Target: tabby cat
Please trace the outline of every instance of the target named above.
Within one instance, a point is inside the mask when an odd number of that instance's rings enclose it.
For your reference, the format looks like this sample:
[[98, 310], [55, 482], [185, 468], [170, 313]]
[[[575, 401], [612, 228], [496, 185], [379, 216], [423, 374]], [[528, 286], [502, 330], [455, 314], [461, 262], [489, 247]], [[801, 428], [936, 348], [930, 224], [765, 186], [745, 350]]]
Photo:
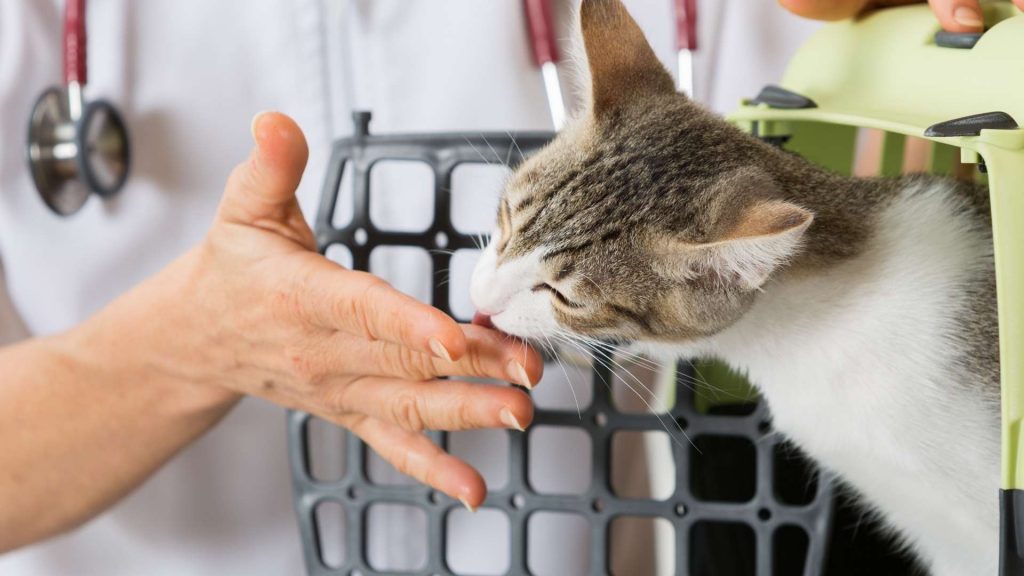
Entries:
[[997, 326], [988, 194], [983, 187], [922, 175], [889, 179], [841, 177], [743, 132], [674, 91], [674, 83], [619, 0], [584, 0], [579, 14], [590, 94], [586, 106], [554, 140], [515, 171], [501, 197], [497, 227], [472, 276], [471, 295], [475, 305], [500, 331], [528, 339], [567, 335], [620, 342], [659, 357], [715, 357], [747, 373], [769, 404], [776, 428], [849, 483], [937, 576], [995, 574], [998, 542], [999, 392]]

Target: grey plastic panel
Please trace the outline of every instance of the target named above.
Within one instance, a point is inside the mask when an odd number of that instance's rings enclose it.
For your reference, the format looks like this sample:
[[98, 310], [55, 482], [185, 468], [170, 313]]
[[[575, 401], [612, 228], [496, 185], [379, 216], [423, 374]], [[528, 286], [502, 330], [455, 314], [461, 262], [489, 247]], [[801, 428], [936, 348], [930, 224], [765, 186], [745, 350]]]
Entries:
[[[619, 412], [612, 402], [609, 370], [596, 363], [591, 378], [593, 399], [583, 412], [537, 409], [533, 426], [556, 425], [582, 431], [592, 440], [592, 469], [590, 488], [581, 494], [555, 495], [537, 492], [529, 483], [529, 433], [509, 432], [508, 483], [490, 492], [482, 507], [506, 514], [510, 524], [510, 575], [528, 575], [528, 518], [536, 512], [576, 512], [587, 519], [590, 529], [590, 575], [610, 574], [608, 542], [612, 520], [623, 515], [666, 518], [675, 528], [675, 566], [678, 574], [729, 576], [735, 574], [773, 575], [774, 554], [806, 554], [802, 576], [822, 574], [830, 531], [834, 483], [830, 476], [812, 471], [789, 480], [798, 492], [813, 484], [814, 488], [800, 504], [786, 504], [774, 482], [779, 435], [771, 433], [769, 414], [762, 404], [700, 412], [696, 407], [691, 367], [683, 362], [678, 369], [676, 404], [667, 415], [683, 427], [690, 438], [746, 439], [755, 449], [754, 478], [735, 478], [709, 467], [694, 466], [695, 448], [684, 440], [671, 446], [676, 464], [675, 490], [667, 500], [628, 499], [617, 496], [612, 487], [610, 468], [612, 435], [619, 430], [663, 431], [663, 421], [655, 414]], [[545, 144], [553, 135], [546, 133], [485, 133], [371, 136], [368, 132], [369, 114], [356, 115], [356, 135], [335, 143], [315, 227], [321, 252], [338, 243], [352, 250], [354, 268], [368, 270], [370, 250], [379, 245], [406, 245], [434, 249], [437, 232], [445, 233], [449, 250], [475, 247], [473, 236], [458, 232], [451, 222], [451, 174], [459, 163], [482, 163], [482, 154], [513, 166]], [[307, 571], [315, 575], [378, 575], [369, 562], [366, 529], [369, 506], [382, 503], [405, 504], [424, 511], [427, 519], [427, 560], [418, 574], [454, 574], [446, 560], [446, 521], [450, 511], [462, 509], [459, 503], [422, 485], [378, 485], [369, 480], [367, 447], [352, 435], [345, 436], [345, 473], [335, 482], [317, 482], [310, 472], [314, 465], [307, 433], [310, 415], [291, 411], [287, 427], [294, 497]], [[375, 163], [386, 158], [425, 161], [435, 173], [434, 221], [427, 230], [416, 234], [378, 231], [369, 217], [369, 175]], [[345, 561], [332, 569], [323, 561], [314, 513], [318, 504], [328, 501], [342, 504], [345, 520]], [[749, 527], [754, 536], [754, 553], [749, 556], [736, 552], [728, 534], [703, 531], [697, 546], [692, 547], [695, 525], [706, 522], [732, 523]], [[352, 170], [353, 221], [339, 229], [331, 224], [344, 171]], [[741, 502], [716, 501], [695, 496], [695, 485], [717, 489], [738, 482], [753, 486], [753, 496]], [[806, 550], [779, 548], [772, 542], [780, 529], [800, 528], [809, 537]], [[432, 303], [450, 314], [448, 287], [440, 282], [432, 292]], [[452, 255], [447, 252], [431, 251], [434, 271], [447, 269]], [[430, 433], [443, 448], [449, 446], [446, 434]]]

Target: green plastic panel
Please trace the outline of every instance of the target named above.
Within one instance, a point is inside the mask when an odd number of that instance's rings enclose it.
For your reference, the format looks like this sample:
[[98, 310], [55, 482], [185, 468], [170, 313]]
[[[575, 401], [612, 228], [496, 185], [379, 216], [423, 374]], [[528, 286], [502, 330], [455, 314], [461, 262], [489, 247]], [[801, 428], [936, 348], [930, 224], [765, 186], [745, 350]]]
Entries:
[[[740, 126], [795, 127], [802, 121], [884, 130], [890, 133], [921, 137], [930, 125], [961, 117], [995, 111], [1007, 112], [1020, 123], [1024, 121], [1024, 19], [1009, 1], [983, 4], [989, 29], [972, 49], [943, 48], [933, 42], [939, 26], [926, 4], [878, 10], [858, 19], [827, 25], [806, 43], [791, 62], [781, 86], [815, 100], [817, 108], [793, 110], [773, 109], [763, 105], [742, 105], [730, 118]], [[983, 130], [976, 136], [937, 138], [929, 168], [938, 173], [950, 173], [955, 165], [955, 150], [960, 148], [963, 162], [986, 161], [991, 198], [999, 313], [1002, 396], [1003, 453], [1002, 484], [1003, 489], [1024, 489], [1024, 444], [1021, 437], [1024, 419], [1024, 176], [1024, 129], [1008, 130]], [[846, 147], [845, 139], [837, 147], [827, 134], [820, 135], [825, 139], [805, 147], [801, 141], [801, 152]], [[894, 173], [896, 156], [894, 139], [882, 163], [884, 173]]]

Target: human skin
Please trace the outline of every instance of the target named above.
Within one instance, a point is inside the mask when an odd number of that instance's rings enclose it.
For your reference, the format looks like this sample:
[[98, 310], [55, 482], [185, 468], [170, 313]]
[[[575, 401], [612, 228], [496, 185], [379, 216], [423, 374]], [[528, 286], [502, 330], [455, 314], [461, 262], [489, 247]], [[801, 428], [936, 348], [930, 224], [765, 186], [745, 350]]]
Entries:
[[[851, 17], [866, 10], [916, 3], [919, 0], [779, 0], [779, 4], [794, 13], [809, 18], [823, 20], [839, 20]], [[983, 27], [980, 5], [978, 0], [929, 0], [928, 2], [943, 28], [952, 32], [981, 32]], [[1024, 0], [1013, 0], [1017, 7], [1024, 10]]]
[[484, 499], [487, 489], [478, 471], [443, 451], [421, 433], [424, 429], [523, 428], [533, 420], [532, 403], [522, 389], [437, 379], [445, 375], [496, 378], [530, 386], [541, 378], [542, 361], [535, 351], [490, 329], [457, 323], [443, 313], [402, 294], [371, 274], [348, 270], [320, 256], [294, 195], [307, 159], [306, 141], [295, 123], [281, 114], [258, 115], [251, 126], [256, 145], [249, 159], [230, 174], [216, 218], [203, 242], [89, 319], [67, 332], [0, 349], [0, 553], [76, 527], [115, 503], [186, 446], [216, 424], [245, 395], [309, 412], [351, 430], [400, 470], [475, 508]]

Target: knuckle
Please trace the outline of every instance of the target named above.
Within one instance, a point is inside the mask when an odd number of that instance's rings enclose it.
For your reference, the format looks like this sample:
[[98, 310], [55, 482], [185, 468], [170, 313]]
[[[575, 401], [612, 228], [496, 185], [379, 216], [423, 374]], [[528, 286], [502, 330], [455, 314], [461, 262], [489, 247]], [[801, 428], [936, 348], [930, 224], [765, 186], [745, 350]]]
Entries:
[[359, 297], [351, 302], [354, 307], [352, 314], [353, 321], [364, 336], [372, 341], [379, 340], [374, 314], [381, 312], [379, 304], [380, 300], [390, 288], [390, 285], [381, 279], [371, 276]]
[[398, 368], [403, 374], [409, 378], [420, 380], [424, 380], [433, 377], [434, 370], [432, 361], [425, 355], [416, 351], [401, 346], [397, 348], [394, 360]]
[[402, 393], [395, 397], [391, 409], [391, 417], [394, 423], [406, 430], [414, 432], [422, 432], [425, 428], [425, 423], [420, 406], [419, 398], [414, 393]]

